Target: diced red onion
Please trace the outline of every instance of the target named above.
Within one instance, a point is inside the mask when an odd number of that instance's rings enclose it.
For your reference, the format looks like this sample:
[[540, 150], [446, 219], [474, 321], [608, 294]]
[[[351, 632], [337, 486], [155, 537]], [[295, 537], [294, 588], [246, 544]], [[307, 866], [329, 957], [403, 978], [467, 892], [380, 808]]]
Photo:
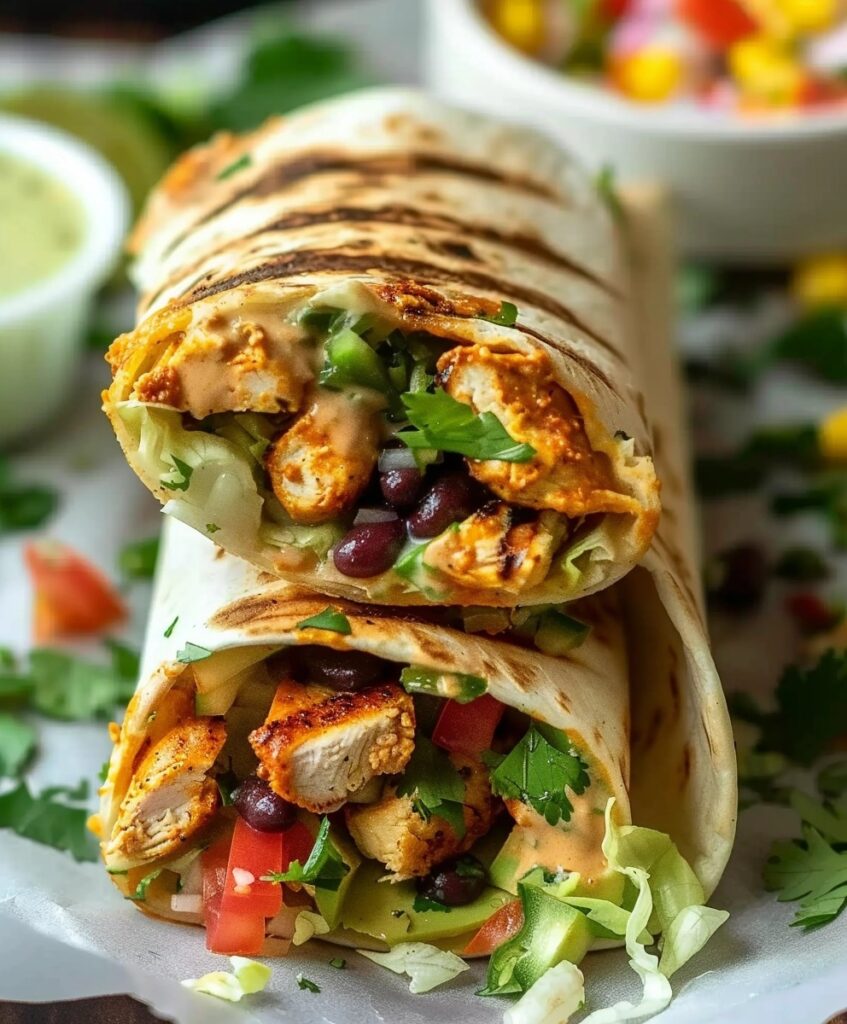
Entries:
[[190, 894], [180, 893], [171, 895], [171, 910], [179, 913], [202, 914], [202, 895], [198, 894]]
[[416, 463], [413, 450], [404, 446], [399, 448], [389, 448], [383, 449], [379, 456], [378, 465], [379, 471], [383, 473], [393, 470], [402, 469], [416, 468]]
[[361, 508], [358, 511], [354, 520], [354, 525], [389, 522], [399, 519], [397, 515], [393, 510], [374, 508]]

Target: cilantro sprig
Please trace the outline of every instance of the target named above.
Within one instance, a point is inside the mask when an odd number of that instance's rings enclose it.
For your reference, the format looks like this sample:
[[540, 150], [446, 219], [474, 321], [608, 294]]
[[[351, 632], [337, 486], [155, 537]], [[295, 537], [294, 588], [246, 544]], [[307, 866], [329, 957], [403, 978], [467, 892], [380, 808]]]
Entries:
[[121, 550], [118, 557], [118, 564], [122, 575], [129, 580], [145, 580], [152, 579], [155, 571], [160, 545], [159, 537], [155, 536], [126, 544]]
[[83, 807], [73, 807], [58, 801], [56, 792], [45, 791], [37, 795], [33, 794], [25, 783], [21, 782], [13, 789], [0, 796], [0, 829], [8, 828], [21, 837], [68, 852], [78, 861], [94, 861], [98, 859], [93, 837], [86, 830], [87, 809]]
[[847, 851], [836, 851], [817, 830], [808, 825], [803, 828], [803, 839], [799, 841], [783, 841], [775, 843], [764, 871], [765, 886], [769, 890], [778, 892], [780, 901], [801, 901], [792, 925], [808, 931], [832, 921], [843, 909], [847, 901]]
[[262, 880], [279, 883], [289, 883], [310, 884], [326, 890], [336, 891], [349, 868], [331, 838], [329, 817], [324, 816], [320, 824], [311, 853], [305, 862], [301, 864], [299, 860], [293, 860], [285, 872], [271, 872], [261, 878]]
[[172, 454], [170, 457], [173, 468], [166, 477], [161, 478], [160, 482], [163, 487], [169, 490], [185, 492], [189, 487], [194, 468]]
[[556, 825], [560, 820], [569, 821], [573, 808], [567, 790], [576, 795], [582, 794], [590, 784], [587, 767], [564, 734], [546, 725], [533, 723], [520, 741], [506, 757], [489, 753], [484, 758], [492, 769], [490, 782], [493, 792], [503, 797], [517, 799], [534, 809], [551, 825]]
[[463, 809], [465, 794], [464, 781], [447, 754], [438, 748], [428, 739], [422, 735], [417, 735], [415, 743], [415, 748], [397, 788], [397, 794], [410, 796], [415, 812], [427, 822], [434, 815], [446, 821], [460, 839], [466, 832]]
[[530, 461], [536, 453], [532, 446], [513, 439], [498, 418], [491, 412], [476, 414], [470, 406], [458, 401], [441, 388], [432, 393], [426, 392], [406, 393], [401, 398], [408, 419], [414, 430], [403, 430], [394, 436], [413, 449], [432, 449], [459, 454], [475, 460], [495, 460], [520, 463]]

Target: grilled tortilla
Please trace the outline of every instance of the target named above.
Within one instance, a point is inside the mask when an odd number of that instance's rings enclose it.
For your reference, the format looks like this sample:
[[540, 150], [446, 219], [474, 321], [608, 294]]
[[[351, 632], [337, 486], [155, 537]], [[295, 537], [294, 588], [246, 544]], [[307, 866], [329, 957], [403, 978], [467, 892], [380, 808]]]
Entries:
[[[645, 554], [659, 518], [659, 498], [642, 383], [628, 322], [630, 310], [614, 221], [592, 185], [567, 156], [536, 134], [455, 110], [414, 92], [392, 89], [363, 92], [272, 121], [248, 137], [221, 136], [182, 157], [154, 193], [133, 238], [140, 303], [136, 330], [115, 340], [108, 355], [114, 378], [103, 403], [129, 463], [169, 512], [262, 569], [315, 592], [383, 604], [529, 605], [575, 599], [613, 583]], [[410, 500], [393, 504], [400, 517], [378, 557], [352, 566], [335, 555], [350, 530], [387, 514], [377, 481], [389, 468], [417, 468], [424, 479]], [[443, 476], [461, 476], [471, 494], [450, 500], [446, 518], [417, 529], [414, 510]]]

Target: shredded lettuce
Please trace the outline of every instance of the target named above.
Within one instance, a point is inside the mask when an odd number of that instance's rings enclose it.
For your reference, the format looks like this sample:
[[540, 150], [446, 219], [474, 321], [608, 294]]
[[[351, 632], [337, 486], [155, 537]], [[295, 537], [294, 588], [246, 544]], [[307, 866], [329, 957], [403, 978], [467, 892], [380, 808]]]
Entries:
[[409, 991], [414, 994], [427, 992], [449, 981], [469, 969], [469, 965], [456, 954], [425, 943], [414, 942], [396, 944], [390, 951], [384, 953], [374, 952], [362, 949], [356, 950], [363, 956], [397, 974], [406, 974], [411, 978]]
[[302, 549], [309, 549], [320, 559], [324, 558], [330, 549], [342, 536], [344, 532], [343, 528], [337, 524], [329, 523], [319, 525], [281, 524], [264, 522], [259, 529], [259, 537], [263, 543], [279, 548], [291, 546]]
[[567, 961], [562, 961], [543, 974], [513, 1006], [506, 1010], [503, 1018], [504, 1024], [567, 1024], [571, 1016], [584, 1005], [584, 981], [582, 973], [577, 966]]
[[131, 402], [119, 406], [120, 417], [137, 442], [137, 457], [142, 474], [151, 481], [167, 481], [172, 479], [176, 460], [190, 468], [190, 473], [183, 472], [180, 479], [189, 478], [185, 490], [175, 494], [164, 506], [164, 511], [203, 533], [207, 523], [214, 522], [219, 528], [216, 538], [223, 546], [242, 551], [256, 545], [262, 515], [263, 499], [259, 493], [250, 458], [235, 444], [217, 435], [200, 430], [185, 431], [179, 412]]
[[193, 991], [210, 995], [231, 1002], [238, 1002], [245, 996], [263, 991], [271, 977], [271, 967], [240, 956], [234, 956], [229, 958], [233, 968], [233, 972], [217, 971], [211, 972], [197, 979], [187, 979], [182, 981], [183, 986]]
[[[566, 586], [569, 591], [577, 589], [580, 583], [581, 578], [588, 564], [595, 561], [610, 561], [614, 554], [608, 549], [603, 533], [603, 525], [598, 525], [584, 536], [566, 548], [560, 557], [559, 566], [561, 572], [564, 577]], [[577, 565], [578, 560], [581, 564]]]
[[319, 936], [328, 933], [330, 929], [326, 920], [319, 914], [312, 911], [304, 910], [299, 913], [294, 922], [293, 945], [299, 946], [305, 943], [315, 936]]

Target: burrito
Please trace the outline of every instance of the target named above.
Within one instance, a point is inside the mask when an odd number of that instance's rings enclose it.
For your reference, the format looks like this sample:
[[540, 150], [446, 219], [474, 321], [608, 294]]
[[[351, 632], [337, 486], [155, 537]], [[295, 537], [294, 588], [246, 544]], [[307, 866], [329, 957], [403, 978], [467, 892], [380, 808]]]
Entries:
[[253, 564], [308, 591], [390, 605], [454, 604], [497, 607], [556, 604], [593, 593], [620, 578], [645, 554], [656, 527], [660, 504], [643, 388], [630, 331], [630, 306], [614, 220], [594, 186], [565, 155], [532, 132], [459, 111], [410, 90], [369, 90], [272, 121], [244, 138], [224, 135], [182, 157], [153, 194], [132, 241], [140, 300], [137, 327], [114, 342], [108, 354], [114, 377], [103, 404], [131, 467], [171, 514]]
[[279, 955], [312, 938], [386, 954], [411, 942], [453, 954], [490, 955], [486, 988], [491, 994], [524, 991], [550, 967], [616, 941], [643, 943], [665, 933], [663, 962], [684, 961], [726, 916], [702, 905], [721, 875], [732, 843], [735, 797], [731, 733], [706, 647], [687, 651], [646, 570], [636, 569], [624, 582], [565, 609], [388, 609], [303, 593], [230, 555], [181, 523], [168, 523], [138, 690], [118, 728], [96, 825], [107, 870], [122, 893], [151, 915], [205, 926], [207, 947], [219, 953]]

